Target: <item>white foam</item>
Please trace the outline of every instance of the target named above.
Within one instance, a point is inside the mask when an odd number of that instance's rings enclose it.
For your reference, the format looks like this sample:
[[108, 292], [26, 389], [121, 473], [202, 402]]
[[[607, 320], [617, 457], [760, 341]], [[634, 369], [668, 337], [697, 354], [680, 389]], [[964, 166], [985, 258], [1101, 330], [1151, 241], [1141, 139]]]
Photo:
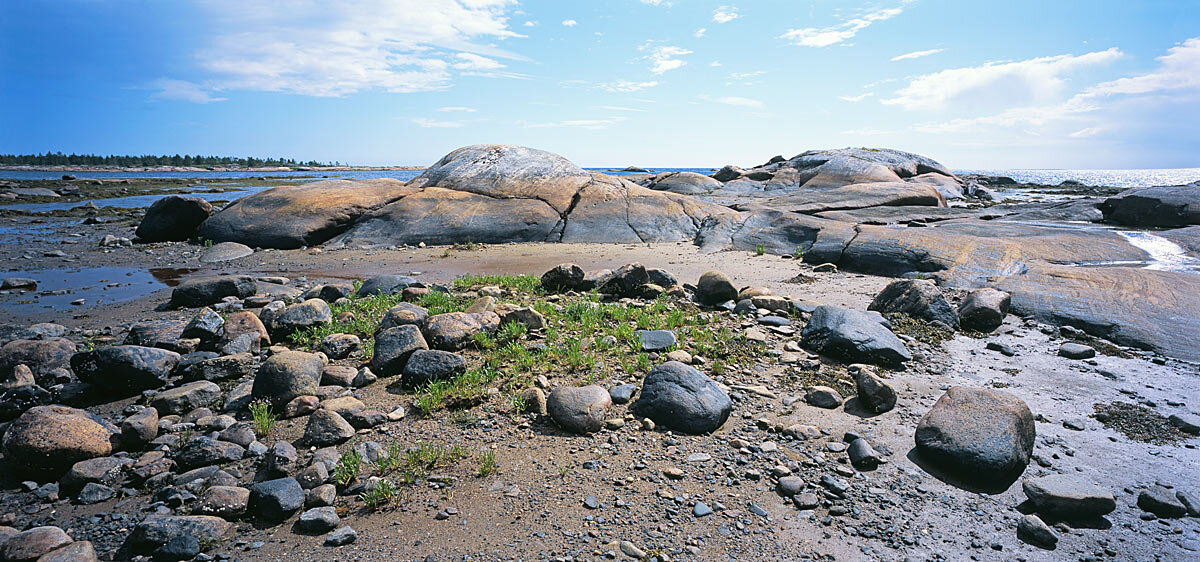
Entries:
[[1120, 231], [1119, 233], [1132, 245], [1144, 251], [1150, 255], [1150, 260], [1147, 269], [1195, 273], [1200, 271], [1200, 259], [1190, 256], [1184, 248], [1165, 238], [1149, 232], [1133, 231]]

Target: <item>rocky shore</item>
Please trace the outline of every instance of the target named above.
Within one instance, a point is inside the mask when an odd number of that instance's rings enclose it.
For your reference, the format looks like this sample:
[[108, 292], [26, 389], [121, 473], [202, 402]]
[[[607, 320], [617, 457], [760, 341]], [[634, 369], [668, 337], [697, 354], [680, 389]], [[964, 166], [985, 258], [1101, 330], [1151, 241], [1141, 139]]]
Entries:
[[[775, 559], [850, 560], [1184, 560], [1200, 553], [1197, 433], [1197, 275], [1136, 267], [1154, 257], [1117, 229], [1080, 229], [1079, 221], [1154, 228], [1188, 252], [1196, 253], [1196, 186], [1146, 189], [1063, 203], [995, 204], [986, 185], [956, 177], [934, 160], [893, 150], [814, 151], [747, 169], [726, 166], [711, 177], [677, 172], [617, 177], [583, 170], [558, 156], [522, 147], [478, 146], [456, 150], [414, 180], [331, 181], [280, 186], [218, 208], [187, 196], [167, 196], [136, 217], [7, 217], [15, 229], [49, 223], [54, 234], [0, 246], [0, 257], [30, 273], [7, 273], [0, 293], [12, 319], [0, 332], [0, 415], [5, 479], [0, 504], [0, 560], [416, 560]], [[129, 282], [108, 279], [70, 308], [36, 309], [43, 272], [85, 265], [155, 273], [160, 283], [131, 299], [96, 303]], [[1126, 266], [1086, 267], [1104, 260]]]

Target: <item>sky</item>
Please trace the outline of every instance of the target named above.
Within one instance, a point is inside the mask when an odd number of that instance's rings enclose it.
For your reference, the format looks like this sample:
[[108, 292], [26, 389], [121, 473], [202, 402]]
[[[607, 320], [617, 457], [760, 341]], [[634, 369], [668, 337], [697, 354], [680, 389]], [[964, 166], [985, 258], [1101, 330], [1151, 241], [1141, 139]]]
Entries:
[[1152, 168], [1200, 166], [1200, 0], [1084, 1], [838, 0], [607, 0], [599, 3], [552, 0], [346, 0], [336, 2], [241, 0], [24, 0], [6, 3], [0, 15], [0, 153], [199, 154], [290, 158], [369, 165], [427, 165], [459, 146], [484, 143], [518, 144], [556, 152], [583, 166], [718, 167], [728, 163], [747, 166], [813, 149], [855, 146], [899, 148], [931, 157], [953, 168]]

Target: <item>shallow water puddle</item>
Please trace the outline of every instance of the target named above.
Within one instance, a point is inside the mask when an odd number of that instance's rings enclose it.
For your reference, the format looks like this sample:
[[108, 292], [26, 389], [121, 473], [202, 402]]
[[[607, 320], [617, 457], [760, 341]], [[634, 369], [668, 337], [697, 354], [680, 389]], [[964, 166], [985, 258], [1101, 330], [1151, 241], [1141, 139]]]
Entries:
[[[148, 207], [158, 200], [172, 194], [148, 194], [142, 195], [113, 198], [95, 199], [83, 201], [20, 204], [2, 205], [0, 209], [17, 210], [32, 212], [44, 212], [68, 210], [91, 203], [97, 207], [134, 208]], [[201, 198], [207, 201], [232, 201], [268, 189], [265, 188], [214, 193], [196, 192], [180, 194], [185, 196]]]
[[[179, 277], [188, 271], [168, 268], [145, 269], [110, 267], [14, 271], [2, 273], [0, 277], [15, 277], [30, 278], [39, 282], [35, 291], [7, 291], [0, 294], [0, 308], [21, 311], [76, 309], [86, 308], [101, 304], [132, 300], [164, 288], [177, 285]], [[81, 299], [83, 304], [71, 304]]]
[[1151, 259], [1145, 269], [1184, 272], [1200, 272], [1200, 259], [1190, 256], [1184, 248], [1167, 239], [1149, 232], [1135, 231], [1120, 231], [1119, 234], [1136, 247], [1148, 253]]

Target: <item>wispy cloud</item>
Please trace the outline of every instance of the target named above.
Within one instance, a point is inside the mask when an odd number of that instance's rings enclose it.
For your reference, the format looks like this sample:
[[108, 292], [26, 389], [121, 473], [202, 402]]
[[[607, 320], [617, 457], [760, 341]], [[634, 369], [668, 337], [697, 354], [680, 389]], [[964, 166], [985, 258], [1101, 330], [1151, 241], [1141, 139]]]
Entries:
[[718, 60], [714, 60], [708, 65], [711, 67], [723, 67], [722, 63]]
[[214, 97], [211, 91], [197, 84], [183, 80], [167, 79], [160, 79], [150, 85], [150, 89], [156, 90], [151, 96], [151, 100], [178, 101], [197, 104], [206, 104], [223, 101], [228, 98]]
[[653, 6], [660, 6], [668, 7], [672, 6], [672, 2], [664, 0], [640, 0], [641, 3]]
[[464, 70], [495, 70], [505, 68], [505, 65], [495, 60], [471, 53], [457, 53], [456, 58], [457, 62], [452, 65], [455, 69]]
[[825, 47], [842, 43], [851, 39], [860, 31], [877, 22], [886, 20], [896, 16], [903, 12], [903, 6], [894, 8], [877, 9], [828, 27], [818, 28], [813, 27], [790, 29], [779, 37], [794, 45], [809, 47]]
[[437, 109], [437, 111], [442, 112], [467, 112], [472, 113], [478, 111], [475, 109], [470, 107], [458, 106], [448, 106], [446, 107], [442, 107]]
[[552, 128], [575, 127], [596, 130], [605, 129], [610, 126], [627, 119], [624, 117], [614, 117], [605, 119], [590, 119], [568, 120], [538, 123], [523, 123], [524, 127], [529, 128]]
[[731, 79], [738, 80], [742, 80], [763, 75], [767, 72], [762, 70], [756, 70], [758, 71], [746, 72], [736, 72], [729, 75]]
[[894, 62], [903, 60], [914, 59], [928, 56], [939, 53], [944, 51], [944, 49], [937, 48], [939, 49], [933, 49], [910, 52], [896, 56], [891, 58], [890, 61]]
[[594, 109], [606, 110], [611, 111], [635, 112], [646, 112], [649, 110], [643, 109], [626, 107], [622, 106], [612, 106], [605, 105], [601, 106], [595, 106]]
[[464, 122], [460, 121], [444, 121], [425, 118], [412, 118], [411, 121], [415, 124], [423, 128], [456, 128], [464, 126]]
[[897, 91], [894, 97], [882, 100], [885, 105], [896, 105], [911, 110], [938, 110], [957, 100], [986, 94], [988, 98], [1011, 106], [1032, 101], [1044, 100], [1060, 92], [1065, 84], [1064, 74], [1083, 68], [1107, 64], [1122, 57], [1123, 53], [1117, 47], [1106, 50], [1078, 55], [1061, 55], [1035, 58], [1017, 62], [989, 62], [979, 66], [949, 69], [916, 77], [905, 87]]
[[649, 43], [640, 46], [638, 50], [649, 50], [650, 54], [643, 59], [650, 62], [650, 71], [656, 74], [662, 74], [671, 70], [677, 69], [687, 64], [686, 61], [676, 58], [693, 53], [690, 50], [675, 46], [653, 46]]
[[727, 5], [716, 8], [713, 13], [712, 20], [713, 21], [719, 24], [727, 23], [740, 17], [737, 6]]
[[208, 38], [208, 43], [195, 55], [201, 68], [209, 74], [203, 82], [220, 91], [242, 90], [280, 92], [312, 96], [341, 96], [374, 89], [398, 93], [442, 90], [451, 86], [456, 70], [467, 70], [454, 65], [482, 64], [461, 58], [457, 54], [470, 54], [485, 58], [528, 59], [498, 46], [494, 43], [522, 36], [509, 28], [507, 12], [512, 3], [508, 0], [365, 0], [354, 3], [297, 3], [284, 10], [268, 0], [206, 0], [201, 6], [212, 14], [219, 31]]
[[619, 81], [599, 84], [599, 88], [612, 92], [627, 93], [641, 91], [659, 85], [659, 82], [655, 81], [635, 82], [623, 80]]
[[760, 100], [744, 97], [737, 96], [713, 97], [706, 95], [701, 95], [699, 99], [732, 106], [760, 109], [766, 105]]
[[572, 27], [577, 25], [578, 23], [576, 20], [572, 19], [566, 19], [561, 22], [561, 26], [562, 25], [566, 27]]
[[692, 35], [696, 38], [702, 38], [705, 34], [707, 31], [707, 29], [702, 27], [696, 30]]
[[521, 24], [525, 27], [531, 27], [529, 28], [535, 27], [539, 24], [538, 23], [537, 21], [528, 20]]
[[860, 102], [874, 95], [873, 93], [869, 92], [854, 96], [839, 96], [838, 99], [843, 101], [850, 102]]

